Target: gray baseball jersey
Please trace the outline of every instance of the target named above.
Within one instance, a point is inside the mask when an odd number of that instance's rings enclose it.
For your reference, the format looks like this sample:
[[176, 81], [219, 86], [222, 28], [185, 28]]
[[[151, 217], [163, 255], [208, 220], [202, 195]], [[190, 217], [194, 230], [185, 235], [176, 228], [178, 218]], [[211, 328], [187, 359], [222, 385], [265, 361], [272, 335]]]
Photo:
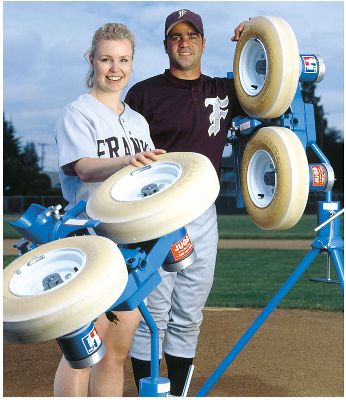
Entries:
[[154, 149], [154, 145], [150, 137], [149, 128], [145, 118], [125, 104], [125, 110], [120, 116], [93, 96], [89, 94], [84, 94], [64, 108], [63, 112], [55, 128], [55, 138], [58, 146], [59, 172], [63, 196], [69, 203], [65, 210], [68, 210], [81, 200], [87, 201], [94, 190], [99, 186], [102, 182], [90, 183], [82, 182], [80, 178], [74, 174], [72, 169], [63, 171], [62, 167], [83, 158], [111, 158], [132, 155], [140, 152]]

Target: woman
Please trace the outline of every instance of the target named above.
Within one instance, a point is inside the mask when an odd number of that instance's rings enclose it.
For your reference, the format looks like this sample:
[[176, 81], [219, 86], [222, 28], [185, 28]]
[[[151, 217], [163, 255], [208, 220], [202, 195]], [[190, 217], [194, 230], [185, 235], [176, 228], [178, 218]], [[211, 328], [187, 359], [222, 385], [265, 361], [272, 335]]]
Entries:
[[[121, 92], [128, 82], [131, 74], [135, 42], [133, 35], [124, 24], [110, 23], [98, 29], [94, 34], [89, 55], [90, 68], [86, 80], [90, 93], [82, 95], [75, 101], [65, 107], [62, 117], [58, 121], [55, 132], [59, 155], [59, 173], [64, 197], [69, 203], [66, 209], [70, 209], [80, 200], [87, 200], [98, 185], [121, 168], [131, 164], [136, 167], [148, 164], [149, 160], [157, 160], [157, 155], [166, 152], [155, 148], [150, 137], [148, 125], [144, 118], [120, 100]], [[116, 324], [110, 323], [104, 315], [98, 318], [95, 325], [106, 346], [106, 354], [102, 360], [92, 368], [80, 369], [72, 369], [63, 356], [55, 375], [54, 396], [73, 396], [86, 397], [88, 393], [92, 396], [112, 396], [117, 397], [123, 395], [123, 363], [127, 356], [133, 336], [141, 317], [137, 309], [130, 312], [116, 312], [120, 321]]]

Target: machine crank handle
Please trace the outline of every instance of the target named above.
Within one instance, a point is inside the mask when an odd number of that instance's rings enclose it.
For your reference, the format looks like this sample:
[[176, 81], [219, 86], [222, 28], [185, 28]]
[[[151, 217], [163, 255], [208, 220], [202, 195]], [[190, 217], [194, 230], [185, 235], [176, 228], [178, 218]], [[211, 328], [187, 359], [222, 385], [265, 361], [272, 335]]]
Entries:
[[344, 209], [341, 210], [324, 222], [313, 230], [316, 232], [318, 231], [322, 228], [336, 218], [343, 213], [344, 213]]

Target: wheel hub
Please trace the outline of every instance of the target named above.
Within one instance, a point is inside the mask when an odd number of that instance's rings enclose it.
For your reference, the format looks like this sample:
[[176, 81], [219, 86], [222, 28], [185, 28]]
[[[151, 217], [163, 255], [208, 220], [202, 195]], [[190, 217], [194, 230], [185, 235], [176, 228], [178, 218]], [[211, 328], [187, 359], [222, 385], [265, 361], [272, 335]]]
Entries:
[[[269, 171], [264, 173], [264, 181], [265, 185], [272, 186], [273, 186], [275, 185], [275, 181], [276, 173], [273, 169], [273, 171]], [[273, 168], [272, 165], [271, 168]]]
[[54, 274], [49, 275], [43, 279], [42, 283], [44, 290], [45, 291], [50, 289], [54, 287], [59, 285], [59, 284], [63, 283], [63, 281], [61, 277], [58, 273], [54, 273]]
[[266, 51], [264, 46], [260, 40], [254, 37], [245, 44], [240, 56], [239, 65], [239, 77], [244, 91], [251, 96], [255, 96], [259, 94], [264, 87], [268, 73], [268, 61]]
[[159, 190], [159, 186], [156, 184], [149, 184], [145, 186], [141, 189], [141, 192], [144, 197], [146, 197], [158, 192]]
[[266, 60], [259, 60], [256, 62], [255, 69], [258, 74], [265, 75], [266, 73]]
[[76, 277], [79, 272], [84, 268], [86, 261], [86, 256], [80, 249], [74, 248], [64, 248], [51, 251], [41, 255], [33, 257], [30, 261], [20, 267], [13, 276], [9, 283], [9, 288], [11, 292], [18, 296], [29, 296], [42, 295], [49, 291], [54, 290], [58, 287], [66, 284]]
[[250, 196], [252, 201], [257, 207], [262, 208], [269, 206], [275, 194], [277, 181], [275, 165], [271, 156], [266, 150], [260, 150], [254, 153], [249, 163], [247, 174], [247, 183]]
[[179, 178], [181, 174], [181, 167], [177, 164], [173, 162], [157, 162], [150, 165], [139, 168], [132, 172], [122, 177], [119, 181], [114, 184], [111, 190], [111, 195], [114, 200], [119, 201], [135, 201], [146, 198], [150, 196], [153, 196], [165, 190], [175, 183]]

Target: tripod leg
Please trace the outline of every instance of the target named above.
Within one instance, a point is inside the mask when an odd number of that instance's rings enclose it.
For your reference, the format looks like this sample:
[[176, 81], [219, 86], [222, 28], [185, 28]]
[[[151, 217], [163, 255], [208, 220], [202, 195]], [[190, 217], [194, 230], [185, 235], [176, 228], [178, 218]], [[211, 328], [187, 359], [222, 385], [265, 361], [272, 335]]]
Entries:
[[151, 363], [150, 368], [151, 378], [156, 379], [159, 377], [159, 336], [158, 329], [154, 320], [144, 302], [142, 302], [137, 306], [147, 324], [151, 333]]
[[254, 321], [216, 369], [197, 393], [195, 397], [203, 397], [210, 391], [213, 386], [239, 354], [251, 339], [257, 331], [291, 289], [319, 253], [319, 249], [314, 249], [309, 251], [293, 272], [259, 315]]
[[150, 372], [151, 376], [143, 378], [139, 380], [139, 397], [165, 397], [169, 394], [170, 388], [170, 382], [168, 378], [162, 377], [159, 376], [159, 332], [155, 322], [150, 312], [143, 301], [138, 305], [138, 307], [141, 313], [148, 326], [151, 333], [151, 353]]
[[344, 266], [344, 261], [342, 253], [340, 250], [341, 249], [331, 249], [328, 251], [330, 251], [334, 264], [336, 272], [338, 276], [342, 290], [343, 292], [344, 290], [344, 269], [343, 264]]

